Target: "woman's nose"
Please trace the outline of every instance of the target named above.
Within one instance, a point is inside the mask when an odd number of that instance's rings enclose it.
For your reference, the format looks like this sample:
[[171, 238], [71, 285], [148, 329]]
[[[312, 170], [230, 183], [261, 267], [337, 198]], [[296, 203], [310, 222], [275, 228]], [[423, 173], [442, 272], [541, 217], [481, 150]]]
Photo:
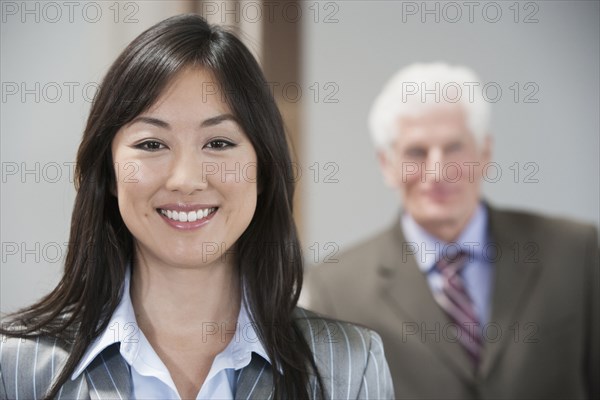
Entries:
[[191, 151], [185, 151], [176, 155], [172, 163], [166, 184], [166, 188], [171, 191], [178, 191], [185, 195], [189, 195], [197, 191], [205, 190], [208, 185], [206, 177], [206, 172], [207, 168], [206, 163], [199, 155]]

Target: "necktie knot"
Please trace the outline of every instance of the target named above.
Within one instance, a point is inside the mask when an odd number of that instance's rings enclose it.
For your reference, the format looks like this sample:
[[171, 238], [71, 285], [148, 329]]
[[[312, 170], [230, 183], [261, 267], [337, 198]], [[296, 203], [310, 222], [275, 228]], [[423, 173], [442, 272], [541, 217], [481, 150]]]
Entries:
[[468, 258], [468, 254], [461, 250], [460, 252], [452, 254], [442, 254], [439, 260], [436, 265], [436, 268], [443, 274], [448, 276], [453, 275], [459, 274], [466, 264]]

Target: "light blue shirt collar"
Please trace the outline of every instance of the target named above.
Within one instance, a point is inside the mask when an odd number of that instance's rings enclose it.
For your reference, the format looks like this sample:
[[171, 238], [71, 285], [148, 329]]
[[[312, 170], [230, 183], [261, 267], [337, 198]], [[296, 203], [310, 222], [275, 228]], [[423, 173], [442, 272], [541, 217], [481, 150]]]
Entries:
[[[121, 355], [130, 366], [136, 368], [137, 372], [143, 375], [159, 375], [162, 381], [171, 381], [168, 372], [154, 351], [149, 351], [150, 345], [137, 324], [130, 294], [131, 269], [128, 267], [126, 272], [121, 299], [117, 307], [113, 313], [106, 328], [93, 342], [86, 351], [72, 374], [71, 379], [75, 380], [105, 348], [115, 343], [121, 343], [120, 350]], [[242, 301], [234, 335], [226, 348], [216, 356], [206, 381], [224, 369], [231, 369], [238, 370], [248, 365], [251, 360], [252, 353], [256, 353], [271, 364], [271, 362], [259, 338], [244, 301]]]
[[488, 212], [486, 207], [480, 202], [474, 214], [463, 231], [456, 242], [447, 243], [437, 238], [430, 234], [413, 219], [411, 215], [405, 212], [401, 218], [401, 227], [406, 239], [406, 250], [413, 254], [421, 271], [425, 274], [434, 267], [436, 263], [444, 253], [450, 255], [454, 252], [461, 250], [466, 252], [476, 260], [484, 258], [484, 253], [487, 242], [487, 230]]

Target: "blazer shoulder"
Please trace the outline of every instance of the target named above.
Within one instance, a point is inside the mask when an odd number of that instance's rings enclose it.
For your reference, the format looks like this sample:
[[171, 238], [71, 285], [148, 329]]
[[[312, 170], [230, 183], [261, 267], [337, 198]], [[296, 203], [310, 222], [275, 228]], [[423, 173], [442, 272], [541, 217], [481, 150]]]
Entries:
[[18, 394], [22, 398], [40, 398], [60, 371], [69, 354], [70, 346], [61, 340], [47, 336], [40, 336], [33, 338], [23, 338], [3, 336], [0, 341], [0, 371], [2, 387], [0, 389], [10, 398], [9, 394]]
[[340, 346], [350, 345], [353, 349], [365, 346], [368, 348], [372, 345], [371, 340], [380, 340], [379, 335], [371, 329], [357, 324], [330, 318], [308, 310], [298, 307], [294, 312], [294, 319], [298, 327], [309, 344], [316, 350], [321, 347]]
[[511, 227], [511, 229], [528, 233], [533, 236], [551, 236], [576, 239], [581, 240], [586, 238], [597, 239], [598, 235], [598, 229], [592, 224], [563, 217], [545, 215], [532, 212], [517, 210], [503, 210], [490, 208], [490, 220], [492, 227]]
[[40, 364], [40, 360], [46, 361], [46, 355], [51, 355], [55, 362], [66, 358], [70, 351], [70, 345], [56, 338], [47, 336], [40, 336], [33, 338], [22, 338], [11, 336], [2, 336], [0, 342], [0, 363], [5, 374], [5, 367], [18, 363], [23, 367], [26, 367], [28, 363], [36, 361], [37, 357], [37, 368], [44, 367], [44, 363]]
[[295, 321], [312, 351], [318, 369], [328, 394], [330, 398], [393, 398], [393, 386], [381, 338], [376, 332], [366, 327], [325, 317], [301, 308], [297, 308], [294, 313]]
[[390, 244], [398, 245], [398, 241], [403, 239], [400, 236], [400, 222], [395, 219], [393, 224], [385, 229], [374, 234], [369, 237], [362, 240], [346, 249], [340, 254], [340, 258], [354, 258], [359, 257], [364, 254], [370, 254], [380, 252], [380, 250]]

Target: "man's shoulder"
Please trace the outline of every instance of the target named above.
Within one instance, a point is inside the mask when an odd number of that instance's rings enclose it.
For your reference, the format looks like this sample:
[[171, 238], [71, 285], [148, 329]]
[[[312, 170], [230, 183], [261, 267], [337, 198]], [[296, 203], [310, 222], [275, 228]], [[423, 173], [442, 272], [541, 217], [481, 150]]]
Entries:
[[[399, 229], [399, 224], [398, 227], [394, 226], [389, 226], [368, 237], [363, 239], [344, 250], [340, 255], [340, 258], [353, 258], [360, 257], [361, 255], [380, 252], [384, 247], [390, 245], [390, 244], [397, 245], [398, 238], [396, 236]], [[396, 223], [400, 223], [396, 221]]]
[[491, 229], [507, 229], [523, 232], [530, 235], [534, 235], [569, 237], [594, 236], [598, 233], [595, 226], [589, 223], [561, 216], [553, 216], [525, 210], [507, 209], [498, 209], [490, 206], [490, 217]]

